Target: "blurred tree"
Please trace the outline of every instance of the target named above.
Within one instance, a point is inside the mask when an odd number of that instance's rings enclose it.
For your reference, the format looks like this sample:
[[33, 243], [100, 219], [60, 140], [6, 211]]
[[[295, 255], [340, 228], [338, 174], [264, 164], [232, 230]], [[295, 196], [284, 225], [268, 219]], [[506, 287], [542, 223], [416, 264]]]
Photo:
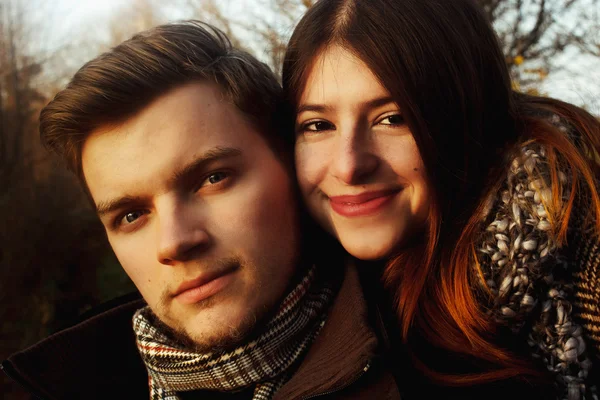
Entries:
[[[235, 46], [247, 49], [269, 64], [279, 76], [280, 75], [287, 42], [297, 22], [309, 7], [314, 4], [317, 0], [256, 0], [249, 2], [237, 2], [209, 0], [179, 0], [178, 5], [185, 15], [208, 22], [222, 29], [229, 37]], [[237, 9], [232, 10], [236, 5]]]
[[102, 44], [103, 50], [110, 47], [113, 47], [128, 39], [136, 33], [168, 21], [160, 11], [161, 5], [155, 0], [133, 0], [123, 4], [115, 15], [118, 17], [113, 19], [109, 22], [108, 29], [108, 40]]
[[[598, 6], [599, 0], [477, 0], [494, 26], [502, 44], [507, 63], [516, 86], [524, 90], [532, 90], [552, 72], [560, 67], [555, 61], [570, 48], [582, 48], [600, 53], [598, 35], [598, 15], [593, 16], [589, 14], [589, 6]], [[287, 41], [295, 25], [307, 8], [318, 0], [256, 0], [241, 2], [206, 0], [178, 0], [176, 7], [186, 11], [183, 15], [204, 20], [220, 27], [232, 38], [233, 43], [249, 49], [266, 61], [279, 73]], [[234, 4], [239, 6], [234, 12], [230, 11]]]
[[[573, 34], [576, 29], [590, 30], [598, 21], [591, 20], [583, 21], [578, 17], [590, 6], [599, 4], [597, 0], [477, 0], [494, 26], [503, 47], [504, 54], [513, 79], [519, 87], [525, 90], [534, 88], [554, 70], [559, 68], [558, 58], [568, 50], [578, 46], [578, 38]], [[589, 38], [580, 37], [579, 40], [589, 46]]]
[[588, 3], [584, 9], [580, 10], [577, 16], [578, 23], [570, 34], [576, 42], [580, 50], [585, 54], [600, 58], [600, 2], [593, 0], [587, 0]]
[[[31, 344], [72, 321], [84, 310], [103, 300], [99, 295], [97, 276], [110, 276], [105, 273], [106, 268], [119, 268], [107, 245], [102, 227], [89, 206], [75, 179], [40, 147], [37, 119], [41, 107], [49, 100], [38, 88], [46, 55], [31, 52], [34, 31], [30, 18], [31, 9], [19, 0], [0, 0], [0, 188], [0, 314], [0, 360], [15, 351]], [[4, 399], [17, 399], [10, 394], [14, 384], [0, 373], [0, 397]], [[127, 280], [122, 273], [114, 278], [112, 296], [125, 289]]]

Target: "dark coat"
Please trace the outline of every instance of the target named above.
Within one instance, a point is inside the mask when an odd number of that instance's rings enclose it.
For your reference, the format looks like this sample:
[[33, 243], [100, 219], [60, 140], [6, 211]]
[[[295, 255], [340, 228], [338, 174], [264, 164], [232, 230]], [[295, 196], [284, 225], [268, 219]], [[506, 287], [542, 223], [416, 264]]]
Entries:
[[[26, 390], [39, 398], [48, 400], [63, 399], [149, 399], [147, 371], [137, 351], [131, 320], [135, 311], [144, 306], [143, 300], [134, 300], [110, 309], [56, 334], [27, 349], [13, 355], [2, 363], [3, 370]], [[395, 381], [383, 353], [378, 336], [370, 326], [367, 307], [356, 270], [350, 267], [346, 271], [343, 283], [328, 316], [327, 322], [293, 376], [276, 394], [274, 400], [303, 399], [315, 397], [326, 399], [399, 399], [400, 395]], [[228, 398], [204, 392], [197, 398]]]

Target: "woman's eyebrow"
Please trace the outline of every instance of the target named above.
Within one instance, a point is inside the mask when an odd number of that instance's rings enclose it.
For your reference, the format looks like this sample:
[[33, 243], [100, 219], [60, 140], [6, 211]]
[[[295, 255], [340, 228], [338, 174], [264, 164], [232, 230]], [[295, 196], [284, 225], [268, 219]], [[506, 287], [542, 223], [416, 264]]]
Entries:
[[381, 97], [378, 97], [365, 102], [363, 107], [370, 108], [375, 108], [380, 107], [386, 105], [390, 103], [395, 103], [394, 99], [390, 96], [385, 96]]
[[299, 114], [303, 112], [311, 111], [316, 112], [323, 112], [330, 111], [334, 108], [328, 105], [316, 104], [304, 103], [299, 106], [297, 110], [297, 114]]
[[[386, 105], [390, 103], [394, 103], [394, 100], [391, 96], [387, 95], [386, 96], [378, 97], [368, 100], [361, 104], [361, 108], [365, 108], [370, 109], [380, 107]], [[310, 103], [304, 103], [299, 106], [297, 110], [297, 114], [304, 112], [310, 111], [315, 112], [322, 112], [332, 111], [334, 107], [330, 105]]]

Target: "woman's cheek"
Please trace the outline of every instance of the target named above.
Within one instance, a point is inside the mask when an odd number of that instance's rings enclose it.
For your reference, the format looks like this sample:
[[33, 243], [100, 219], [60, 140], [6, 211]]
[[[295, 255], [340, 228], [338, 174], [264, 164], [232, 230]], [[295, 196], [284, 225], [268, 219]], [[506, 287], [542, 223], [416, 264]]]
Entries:
[[327, 166], [327, 160], [326, 153], [319, 146], [303, 143], [298, 145], [297, 144], [295, 154], [297, 179], [304, 196], [308, 196], [317, 189], [318, 189], [326, 174]]

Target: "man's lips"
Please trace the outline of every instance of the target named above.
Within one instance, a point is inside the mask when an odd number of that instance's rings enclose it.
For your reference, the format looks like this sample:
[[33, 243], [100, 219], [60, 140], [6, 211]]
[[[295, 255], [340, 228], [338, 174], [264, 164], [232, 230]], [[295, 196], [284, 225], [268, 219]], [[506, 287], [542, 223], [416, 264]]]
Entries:
[[350, 217], [368, 215], [379, 211], [390, 200], [403, 189], [401, 188], [397, 188], [393, 189], [367, 192], [355, 195], [346, 195], [329, 197], [329, 201], [332, 208], [335, 212], [343, 216]]
[[183, 282], [171, 296], [182, 303], [187, 304], [193, 304], [201, 301], [216, 294], [228, 285], [233, 280], [234, 272], [238, 269], [235, 267], [230, 267], [226, 269], [205, 273], [194, 279]]

